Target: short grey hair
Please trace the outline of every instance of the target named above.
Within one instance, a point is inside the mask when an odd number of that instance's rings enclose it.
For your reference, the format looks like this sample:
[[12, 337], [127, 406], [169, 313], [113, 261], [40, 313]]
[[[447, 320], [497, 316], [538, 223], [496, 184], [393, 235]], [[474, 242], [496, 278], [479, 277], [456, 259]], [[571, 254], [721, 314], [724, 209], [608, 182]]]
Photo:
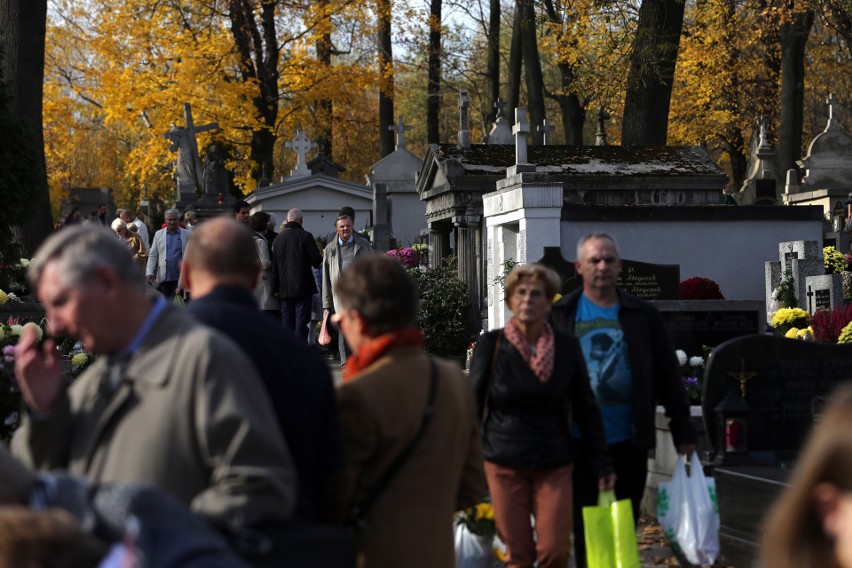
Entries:
[[613, 245], [619, 258], [621, 257], [619, 247], [615, 237], [608, 233], [604, 232], [592, 232], [580, 238], [577, 244], [576, 253], [576, 259], [579, 260], [582, 255], [582, 249], [585, 243], [594, 239], [605, 239], [610, 241]]
[[301, 210], [297, 208], [293, 208], [288, 211], [287, 216], [287, 222], [301, 222], [303, 219], [303, 214]]
[[268, 213], [269, 217], [268, 227], [274, 230], [277, 223], [277, 218], [275, 214], [273, 213]]
[[131, 252], [123, 241], [117, 238], [113, 232], [99, 225], [85, 224], [71, 226], [52, 234], [37, 251], [28, 269], [28, 277], [33, 287], [37, 288], [47, 264], [56, 260], [65, 284], [72, 287], [79, 287], [89, 282], [98, 268], [107, 267], [113, 270], [122, 281], [142, 287], [144, 276], [140, 266], [133, 260]]
[[179, 220], [180, 218], [180, 211], [176, 208], [170, 208], [165, 211], [164, 216], [171, 214], [176, 214]]

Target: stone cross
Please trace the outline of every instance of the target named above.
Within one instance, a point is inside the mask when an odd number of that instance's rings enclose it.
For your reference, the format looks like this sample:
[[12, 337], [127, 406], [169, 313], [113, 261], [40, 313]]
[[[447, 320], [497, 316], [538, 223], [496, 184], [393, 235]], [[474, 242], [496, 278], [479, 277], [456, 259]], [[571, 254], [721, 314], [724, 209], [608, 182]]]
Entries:
[[840, 129], [839, 123], [835, 120], [834, 113], [834, 107], [835, 99], [832, 92], [829, 96], [826, 101], [828, 105], [829, 111], [829, 116], [826, 128], [826, 131], [832, 129]]
[[525, 108], [515, 108], [515, 123], [512, 130], [515, 137], [516, 161], [516, 165], [527, 163], [527, 135], [530, 131], [530, 125], [527, 121]]
[[610, 119], [611, 117], [602, 106], [598, 109], [597, 121], [598, 125], [596, 135], [596, 146], [604, 146], [608, 145], [607, 137], [605, 127], [605, 121]]
[[405, 131], [411, 130], [413, 128], [409, 125], [404, 125], [404, 121], [402, 116], [399, 115], [397, 124], [389, 126], [388, 129], [396, 132], [396, 150], [405, 149]]
[[550, 134], [555, 130], [555, 126], [551, 124], [548, 124], [546, 119], [543, 119], [543, 123], [537, 127], [537, 131], [542, 132], [543, 138], [543, 145], [548, 146], [550, 143]]
[[505, 116], [505, 109], [506, 103], [502, 99], [498, 97], [494, 104], [494, 106], [497, 110], [495, 118], [499, 118]]
[[301, 128], [299, 128], [293, 140], [286, 142], [286, 147], [294, 151], [297, 155], [297, 163], [295, 168], [291, 172], [291, 177], [301, 177], [310, 175], [310, 171], [307, 166], [306, 161], [306, 155], [309, 150], [318, 146], [310, 139], [309, 139]]
[[164, 134], [164, 138], [173, 141], [170, 150], [178, 152], [177, 165], [177, 186], [180, 200], [194, 197], [195, 188], [199, 185], [202, 169], [196, 138], [196, 133], [219, 130], [218, 122], [199, 126], [194, 125], [190, 103], [183, 103], [186, 126], [173, 126], [168, 132]]

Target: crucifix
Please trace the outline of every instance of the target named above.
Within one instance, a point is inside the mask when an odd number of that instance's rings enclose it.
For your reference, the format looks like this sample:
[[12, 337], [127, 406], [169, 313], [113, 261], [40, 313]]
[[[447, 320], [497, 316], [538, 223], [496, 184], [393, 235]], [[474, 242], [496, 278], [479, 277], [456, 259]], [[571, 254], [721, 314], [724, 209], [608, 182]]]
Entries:
[[746, 394], [746, 382], [751, 379], [756, 377], [758, 373], [756, 372], [746, 372], [744, 358], [741, 358], [741, 370], [737, 373], [728, 373], [728, 375], [738, 381], [739, 380], [741, 397], [744, 401]]
[[516, 158], [515, 165], [527, 164], [527, 135], [530, 131], [530, 125], [527, 121], [525, 108], [515, 108], [515, 123], [512, 129], [515, 139]]
[[286, 142], [286, 148], [293, 150], [297, 155], [297, 160], [296, 167], [291, 172], [291, 177], [299, 177], [311, 175], [306, 163], [306, 155], [309, 150], [318, 146], [312, 140], [307, 137], [304, 131], [300, 128], [293, 140]]
[[168, 132], [164, 134], [164, 138], [173, 141], [170, 150], [178, 152], [177, 165], [177, 186], [179, 199], [193, 198], [202, 171], [196, 138], [196, 133], [219, 130], [219, 125], [215, 122], [199, 126], [194, 125], [190, 103], [183, 103], [186, 126], [173, 126]]
[[405, 131], [411, 130], [413, 128], [409, 125], [404, 125], [404, 121], [402, 116], [398, 116], [398, 120], [396, 125], [388, 126], [388, 129], [396, 132], [396, 150], [405, 149]]
[[555, 126], [551, 124], [548, 124], [546, 119], [543, 119], [542, 125], [537, 126], [537, 131], [542, 132], [543, 139], [543, 145], [548, 146], [550, 143], [550, 134], [555, 130]]
[[806, 295], [808, 299], [808, 314], [813, 314], [812, 299], [814, 295], [812, 288], [809, 284], [808, 289]]

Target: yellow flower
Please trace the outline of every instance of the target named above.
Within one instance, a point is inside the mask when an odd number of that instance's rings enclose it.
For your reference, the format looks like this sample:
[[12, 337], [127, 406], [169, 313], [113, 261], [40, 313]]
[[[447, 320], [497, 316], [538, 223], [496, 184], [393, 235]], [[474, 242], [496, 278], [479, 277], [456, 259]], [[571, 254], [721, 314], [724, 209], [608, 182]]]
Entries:
[[2, 305], [6, 303], [7, 301], [7, 294], [2, 290], [0, 290], [0, 305]]
[[797, 336], [800, 330], [798, 328], [792, 327], [786, 332], [785, 337], [795, 339]]
[[553, 296], [552, 303], [555, 303], [563, 297], [561, 294], [557, 293], [554, 297]]
[[772, 317], [771, 324], [774, 328], [782, 324], [788, 324], [793, 323], [797, 320], [802, 318], [807, 319], [809, 314], [804, 310], [800, 308], [782, 308], [775, 312], [775, 313]]
[[71, 362], [73, 366], [79, 366], [85, 364], [88, 360], [88, 355], [85, 353], [78, 353], [71, 358]]
[[813, 341], [813, 330], [809, 325], [809, 327], [799, 330], [796, 336], [797, 339], [808, 341]]

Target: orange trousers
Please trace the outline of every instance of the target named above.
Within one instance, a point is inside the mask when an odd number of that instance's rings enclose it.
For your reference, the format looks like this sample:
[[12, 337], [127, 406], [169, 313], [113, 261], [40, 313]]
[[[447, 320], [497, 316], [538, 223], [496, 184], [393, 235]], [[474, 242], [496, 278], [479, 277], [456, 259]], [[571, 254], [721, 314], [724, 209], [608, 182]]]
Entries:
[[[510, 568], [532, 568], [537, 559], [539, 568], [566, 568], [571, 549], [571, 537], [573, 520], [572, 465], [546, 470], [524, 470], [505, 467], [486, 461], [484, 467], [494, 509], [497, 531], [507, 550], [506, 565]], [[534, 527], [530, 517], [534, 518]]]

